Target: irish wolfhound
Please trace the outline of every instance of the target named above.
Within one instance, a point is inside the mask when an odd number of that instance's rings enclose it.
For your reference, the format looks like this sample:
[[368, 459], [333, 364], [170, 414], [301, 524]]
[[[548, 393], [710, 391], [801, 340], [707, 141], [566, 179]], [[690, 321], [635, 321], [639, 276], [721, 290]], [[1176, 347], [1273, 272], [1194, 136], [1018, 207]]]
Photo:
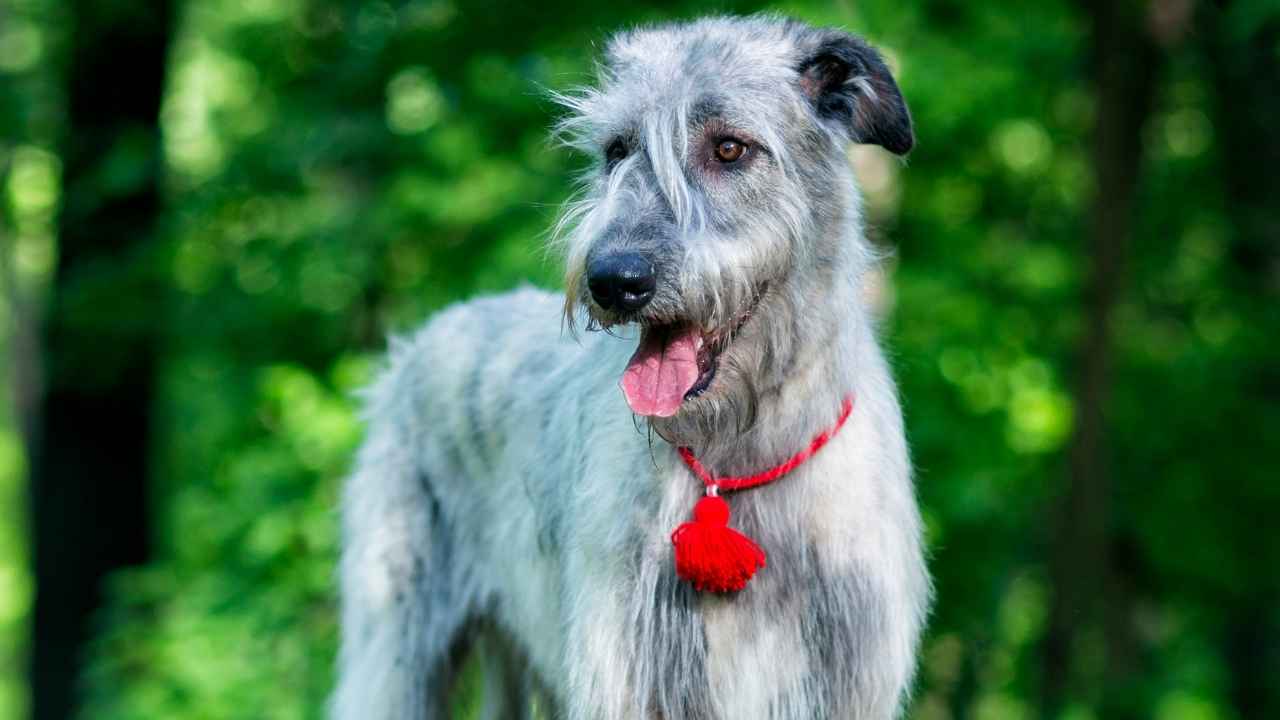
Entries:
[[876, 144], [901, 155], [914, 144], [909, 112], [880, 54], [854, 35], [771, 17], [711, 19], [624, 32], [609, 42], [597, 85], [559, 97], [571, 112], [560, 128], [569, 143], [596, 158], [580, 199], [568, 206], [561, 233], [567, 264], [567, 302], [531, 288], [456, 305], [392, 348], [389, 367], [369, 392], [368, 435], [343, 499], [342, 646], [333, 715], [342, 720], [445, 718], [447, 690], [470, 638], [482, 638], [488, 714], [526, 718], [534, 693], [548, 717], [611, 720], [893, 718], [905, 702], [930, 593], [899, 405], [862, 290], [876, 255], [864, 236], [858, 191], [846, 152], [850, 143]]

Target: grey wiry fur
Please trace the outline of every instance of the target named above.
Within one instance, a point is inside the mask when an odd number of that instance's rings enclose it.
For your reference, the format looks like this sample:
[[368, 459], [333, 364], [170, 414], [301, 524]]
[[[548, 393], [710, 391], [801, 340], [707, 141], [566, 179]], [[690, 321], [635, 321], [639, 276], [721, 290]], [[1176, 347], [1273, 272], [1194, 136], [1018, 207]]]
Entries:
[[[391, 352], [390, 367], [369, 394], [369, 434], [344, 497], [343, 641], [333, 715], [340, 720], [445, 717], [444, 695], [461, 649], [478, 628], [487, 649], [490, 717], [523, 717], [530, 688], [538, 687], [555, 716], [573, 720], [637, 718], [894, 718], [911, 682], [929, 591], [898, 401], [861, 294], [874, 255], [863, 235], [859, 197], [845, 151], [850, 142], [876, 143], [901, 154], [911, 147], [911, 118], [876, 51], [852, 35], [768, 17], [714, 19], [623, 33], [610, 42], [598, 86], [562, 96], [572, 113], [560, 128], [570, 143], [599, 159], [562, 226], [570, 323], [614, 332], [562, 332], [562, 301], [531, 289], [453, 306]], [[675, 455], [673, 444], [688, 445], [719, 475], [750, 473], [780, 462], [833, 422], [844, 394], [857, 399], [847, 426], [813, 459], [775, 484], [733, 495], [733, 524], [765, 548], [770, 562], [741, 593], [701, 594], [675, 577], [669, 535], [688, 516], [701, 488]], [[639, 328], [671, 324], [730, 334], [711, 386], [667, 419], [634, 419], [617, 387]], [[621, 249], [641, 253], [659, 269], [654, 301], [628, 317], [594, 304], [582, 278], [591, 258]], [[731, 167], [713, 160], [714, 146], [724, 136], [745, 141], [749, 153]]]

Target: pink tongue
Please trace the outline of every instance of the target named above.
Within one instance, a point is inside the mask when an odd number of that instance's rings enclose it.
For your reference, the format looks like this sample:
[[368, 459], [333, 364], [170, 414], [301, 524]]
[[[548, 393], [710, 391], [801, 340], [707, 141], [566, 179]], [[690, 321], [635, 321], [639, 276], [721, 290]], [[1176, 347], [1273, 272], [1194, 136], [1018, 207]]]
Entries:
[[701, 335], [695, 328], [676, 334], [645, 332], [624, 373], [621, 384], [627, 401], [632, 411], [640, 415], [666, 417], [676, 414], [686, 394], [696, 382], [699, 376], [697, 353], [702, 341]]

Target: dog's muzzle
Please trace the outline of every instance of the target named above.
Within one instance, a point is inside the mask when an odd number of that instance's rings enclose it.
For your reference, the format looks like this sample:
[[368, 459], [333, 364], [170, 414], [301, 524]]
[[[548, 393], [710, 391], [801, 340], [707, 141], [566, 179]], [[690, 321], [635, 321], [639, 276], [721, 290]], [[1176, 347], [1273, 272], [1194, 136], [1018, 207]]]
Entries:
[[645, 307], [654, 297], [657, 281], [657, 273], [655, 265], [639, 253], [625, 252], [610, 254], [591, 260], [587, 269], [587, 285], [593, 299], [604, 310], [627, 314], [634, 313]]

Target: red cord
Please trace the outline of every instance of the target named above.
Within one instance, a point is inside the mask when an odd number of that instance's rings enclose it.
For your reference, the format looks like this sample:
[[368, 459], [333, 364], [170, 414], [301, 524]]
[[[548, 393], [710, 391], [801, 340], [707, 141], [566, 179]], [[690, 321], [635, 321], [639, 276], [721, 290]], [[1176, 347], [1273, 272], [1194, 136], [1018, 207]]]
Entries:
[[677, 447], [679, 455], [692, 472], [708, 487], [714, 486], [723, 490], [737, 490], [751, 488], [769, 483], [787, 474], [806, 461], [825, 445], [841, 428], [850, 415], [853, 407], [853, 395], [844, 398], [840, 415], [834, 425], [813, 438], [809, 445], [781, 464], [762, 472], [753, 475], [715, 479], [697, 459], [689, 447]]
[[700, 499], [694, 509], [692, 521], [682, 524], [672, 534], [677, 576], [692, 583], [696, 589], [721, 593], [741, 591], [758, 570], [766, 565], [767, 559], [763, 550], [751, 539], [728, 526], [730, 510], [728, 504], [715, 491], [719, 489], [734, 490], [750, 488], [768, 483], [785, 475], [810, 458], [829, 441], [849, 417], [853, 404], [852, 396], [847, 396], [843, 402], [841, 413], [835, 424], [815, 437], [808, 446], [780, 465], [755, 475], [715, 479], [686, 446], [677, 448], [680, 456], [690, 469], [706, 486], [708, 494]]

